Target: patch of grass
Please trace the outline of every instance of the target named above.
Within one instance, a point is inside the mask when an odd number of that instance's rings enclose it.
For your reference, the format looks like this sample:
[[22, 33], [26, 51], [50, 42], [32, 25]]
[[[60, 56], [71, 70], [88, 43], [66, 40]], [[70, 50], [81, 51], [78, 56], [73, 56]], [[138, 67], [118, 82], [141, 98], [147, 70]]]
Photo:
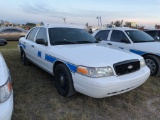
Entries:
[[5, 46], [0, 46], [0, 51], [3, 50], [17, 49], [18, 41], [7, 41], [7, 45]]
[[34, 65], [26, 66], [22, 66], [20, 59], [20, 54], [17, 48], [18, 41], [8, 42], [8, 45], [0, 48], [0, 50], [2, 53], [10, 70], [12, 76], [14, 92], [14, 105], [15, 103], [14, 109], [13, 120], [102, 120], [106, 119], [109, 120], [136, 119], [143, 120], [160, 119], [160, 114], [159, 116], [160, 110], [160, 78], [156, 77], [150, 77], [144, 84], [137, 88], [133, 90], [123, 94], [111, 97], [107, 97], [102, 99], [97, 99], [86, 96], [79, 93], [72, 97], [66, 98], [59, 95], [56, 90], [53, 83], [53, 77]]

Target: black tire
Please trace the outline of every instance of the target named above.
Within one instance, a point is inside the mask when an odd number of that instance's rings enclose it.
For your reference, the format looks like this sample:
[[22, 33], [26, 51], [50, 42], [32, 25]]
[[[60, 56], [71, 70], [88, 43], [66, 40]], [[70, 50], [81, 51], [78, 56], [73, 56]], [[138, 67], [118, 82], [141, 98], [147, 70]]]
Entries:
[[20, 59], [22, 62], [22, 55], [24, 51], [23, 52], [23, 48], [20, 47]]
[[57, 65], [54, 72], [55, 80], [55, 85], [57, 90], [59, 94], [65, 97], [71, 96], [75, 94], [76, 92], [73, 86], [73, 82], [71, 74], [67, 66], [63, 64], [58, 64], [60, 65]]
[[146, 65], [150, 68], [151, 72], [151, 76], [160, 76], [160, 59], [156, 56], [152, 55], [148, 55], [144, 57], [145, 61], [146, 61]]
[[22, 50], [21, 51], [21, 60], [23, 65], [30, 65], [30, 62], [26, 56], [25, 52]]

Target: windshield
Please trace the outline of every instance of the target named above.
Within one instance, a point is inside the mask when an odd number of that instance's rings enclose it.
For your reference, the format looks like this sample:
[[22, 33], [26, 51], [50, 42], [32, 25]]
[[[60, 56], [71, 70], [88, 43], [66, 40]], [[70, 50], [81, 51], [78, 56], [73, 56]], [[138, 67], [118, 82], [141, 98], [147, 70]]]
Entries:
[[51, 45], [56, 45], [71, 44], [79, 44], [94, 43], [96, 42], [95, 38], [88, 33], [88, 32], [83, 29], [71, 28], [49, 28], [49, 33], [50, 41]]
[[134, 43], [143, 42], [154, 42], [155, 41], [151, 36], [144, 32], [139, 30], [129, 30], [125, 31], [130, 38]]

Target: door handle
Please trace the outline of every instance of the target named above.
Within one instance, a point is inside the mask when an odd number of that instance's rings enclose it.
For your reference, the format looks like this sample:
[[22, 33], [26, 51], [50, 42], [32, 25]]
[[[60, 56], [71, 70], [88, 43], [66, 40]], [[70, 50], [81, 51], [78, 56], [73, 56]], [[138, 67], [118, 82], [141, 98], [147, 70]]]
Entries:
[[107, 43], [109, 45], [113, 45], [111, 43]]
[[121, 49], [125, 49], [123, 47], [119, 47]]
[[30, 46], [34, 48], [34, 45], [32, 45]]

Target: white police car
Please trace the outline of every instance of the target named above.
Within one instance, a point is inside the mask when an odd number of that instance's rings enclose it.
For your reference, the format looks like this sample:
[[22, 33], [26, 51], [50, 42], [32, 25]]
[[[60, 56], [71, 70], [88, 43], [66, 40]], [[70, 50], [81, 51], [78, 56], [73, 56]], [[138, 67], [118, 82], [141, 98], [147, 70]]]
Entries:
[[[11, 120], [13, 109], [13, 91], [11, 82], [11, 78], [10, 75], [9, 70], [1, 53], [0, 54], [0, 120]], [[0, 46], [3, 46], [8, 43], [4, 40], [0, 39]]]
[[115, 46], [121, 49], [125, 49], [137, 54], [138, 54], [144, 57], [145, 60], [147, 65], [150, 69], [151, 71], [151, 75], [154, 76], [160, 76], [160, 42], [156, 41], [149, 35], [142, 31], [136, 29], [132, 29], [127, 27], [120, 27], [116, 28], [109, 28], [101, 30], [98, 30], [93, 33], [93, 35], [94, 37], [102, 40], [101, 42], [102, 44], [106, 44], [111, 46]]
[[82, 27], [69, 25], [51, 25], [47, 26], [36, 27], [30, 30], [26, 37], [20, 38], [19, 43], [19, 49], [21, 53], [22, 61], [25, 66], [30, 61], [49, 73], [54, 75], [56, 88], [59, 94], [63, 96], [69, 96], [74, 95], [76, 91], [92, 97], [99, 98], [120, 94], [126, 92], [135, 88], [139, 86], [145, 82], [148, 78], [150, 74], [150, 70], [145, 64], [144, 59], [140, 56], [129, 52], [125, 52], [114, 49], [109, 47], [103, 46], [97, 43], [95, 39], [86, 31]]

